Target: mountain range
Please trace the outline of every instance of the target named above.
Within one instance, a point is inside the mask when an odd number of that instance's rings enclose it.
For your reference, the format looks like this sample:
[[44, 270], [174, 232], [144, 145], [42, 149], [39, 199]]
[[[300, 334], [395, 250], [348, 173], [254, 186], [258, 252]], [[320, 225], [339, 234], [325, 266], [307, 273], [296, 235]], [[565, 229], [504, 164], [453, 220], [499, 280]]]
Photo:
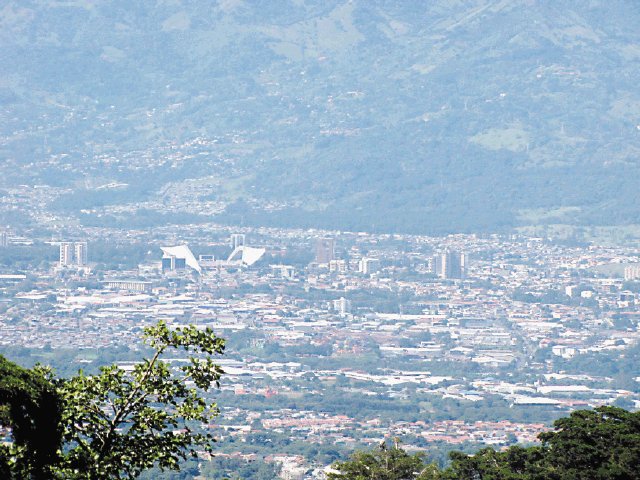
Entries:
[[63, 192], [47, 207], [80, 216], [80, 211], [109, 213], [109, 205], [181, 210], [167, 190], [200, 182], [189, 212], [226, 223], [420, 233], [489, 232], [536, 224], [625, 225], [640, 223], [640, 133], [640, 4], [634, 1], [438, 0], [431, 1], [355, 0], [105, 0], [7, 0], [0, 9], [0, 189], [24, 183], [57, 187]]

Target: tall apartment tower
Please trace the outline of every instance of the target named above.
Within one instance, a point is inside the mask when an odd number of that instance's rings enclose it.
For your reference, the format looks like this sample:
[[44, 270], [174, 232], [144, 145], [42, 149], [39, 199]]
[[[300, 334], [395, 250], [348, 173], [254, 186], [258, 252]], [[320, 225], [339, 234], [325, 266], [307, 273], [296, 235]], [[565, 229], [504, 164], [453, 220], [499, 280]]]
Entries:
[[441, 254], [434, 256], [432, 261], [433, 271], [437, 274], [439, 278], [446, 279], [461, 279], [465, 277], [467, 260], [466, 259], [466, 254], [452, 251], [448, 251]]
[[231, 234], [230, 239], [231, 246], [234, 251], [237, 247], [238, 247], [246, 245], [245, 244], [245, 234]]
[[333, 301], [333, 309], [338, 312], [341, 316], [345, 316], [351, 312], [352, 306], [351, 302], [343, 297]]
[[333, 238], [320, 238], [316, 240], [315, 251], [315, 261], [320, 264], [327, 264], [335, 259], [335, 242]]
[[66, 266], [83, 266], [87, 265], [88, 259], [88, 250], [86, 242], [63, 242], [60, 244], [59, 257], [59, 265], [63, 267]]
[[68, 266], [73, 265], [74, 252], [73, 243], [64, 242], [60, 244], [59, 257], [59, 265], [65, 267], [63, 266]]
[[3, 232], [0, 232], [0, 247], [7, 247], [8, 245], [8, 236], [6, 232], [5, 231], [1, 231]]
[[74, 244], [74, 257], [75, 265], [79, 266], [83, 266], [87, 265], [88, 259], [88, 251], [86, 242], [78, 242]]

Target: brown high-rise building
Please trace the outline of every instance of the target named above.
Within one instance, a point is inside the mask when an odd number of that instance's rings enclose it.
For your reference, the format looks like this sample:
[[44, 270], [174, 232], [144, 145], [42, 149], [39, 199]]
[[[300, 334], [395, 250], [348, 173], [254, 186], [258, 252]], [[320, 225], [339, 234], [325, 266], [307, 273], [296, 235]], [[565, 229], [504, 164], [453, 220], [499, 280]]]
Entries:
[[320, 264], [326, 264], [335, 259], [335, 253], [334, 249], [335, 245], [335, 242], [333, 238], [320, 238], [316, 240], [315, 261]]
[[467, 260], [465, 254], [457, 252], [447, 251], [447, 252], [435, 255], [432, 260], [432, 269], [441, 279], [460, 279], [464, 278], [466, 274]]

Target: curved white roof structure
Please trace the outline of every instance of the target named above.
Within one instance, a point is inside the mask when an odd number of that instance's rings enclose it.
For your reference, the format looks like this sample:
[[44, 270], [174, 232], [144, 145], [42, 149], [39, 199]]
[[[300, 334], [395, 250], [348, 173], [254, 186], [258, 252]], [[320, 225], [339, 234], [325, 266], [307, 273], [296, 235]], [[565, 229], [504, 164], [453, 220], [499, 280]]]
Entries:
[[250, 266], [254, 264], [265, 254], [266, 250], [263, 248], [259, 248], [244, 246], [237, 246], [228, 258], [227, 262], [239, 261], [236, 258], [240, 257], [240, 262], [244, 265]]
[[173, 256], [185, 260], [186, 265], [201, 273], [201, 267], [189, 247], [185, 245], [180, 246], [166, 247], [161, 247], [161, 249], [166, 256]]

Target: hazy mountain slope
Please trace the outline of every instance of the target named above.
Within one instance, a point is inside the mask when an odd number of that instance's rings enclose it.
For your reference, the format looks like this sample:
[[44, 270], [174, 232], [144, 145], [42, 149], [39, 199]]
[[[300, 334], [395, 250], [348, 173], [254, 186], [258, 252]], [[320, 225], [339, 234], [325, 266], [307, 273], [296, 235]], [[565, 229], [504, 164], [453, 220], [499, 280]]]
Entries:
[[[243, 196], [252, 206], [233, 204], [220, 219], [274, 224], [410, 231], [490, 230], [537, 221], [616, 224], [638, 222], [637, 184], [640, 177], [640, 32], [640, 6], [631, 1], [438, 1], [432, 2], [263, 0], [110, 2], [21, 0], [6, 2], [0, 9], [0, 151], [5, 184], [22, 181], [69, 183], [98, 176], [108, 180], [145, 179], [120, 196], [126, 200], [154, 198], [168, 180], [214, 175], [236, 178], [233, 195], [221, 187], [211, 194], [223, 203]], [[193, 154], [195, 137], [213, 143]], [[173, 144], [183, 156], [166, 154]]]

